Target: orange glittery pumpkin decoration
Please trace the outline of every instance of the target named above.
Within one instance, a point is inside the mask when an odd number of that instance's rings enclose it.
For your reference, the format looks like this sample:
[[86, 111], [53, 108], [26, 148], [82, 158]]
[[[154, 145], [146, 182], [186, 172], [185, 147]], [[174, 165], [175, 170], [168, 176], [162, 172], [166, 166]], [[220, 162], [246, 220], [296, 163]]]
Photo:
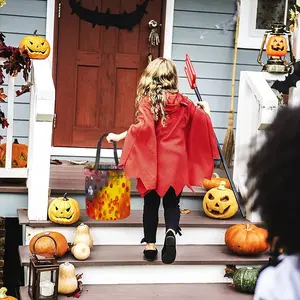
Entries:
[[[27, 145], [23, 144], [19, 144], [18, 140], [16, 139], [15, 139], [13, 144], [12, 145], [12, 168], [22, 168], [27, 167], [28, 147]], [[5, 167], [6, 153], [6, 143], [0, 145], [0, 167]]]
[[267, 55], [270, 56], [284, 57], [287, 53], [287, 42], [284, 36], [280, 35], [274, 35], [270, 37], [267, 43], [266, 50]]

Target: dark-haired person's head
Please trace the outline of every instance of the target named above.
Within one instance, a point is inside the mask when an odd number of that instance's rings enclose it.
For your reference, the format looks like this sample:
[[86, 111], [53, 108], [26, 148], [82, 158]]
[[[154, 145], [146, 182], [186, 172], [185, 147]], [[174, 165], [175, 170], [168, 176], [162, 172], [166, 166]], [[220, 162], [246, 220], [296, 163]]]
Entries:
[[248, 181], [252, 187], [249, 192], [248, 199], [253, 199], [253, 204], [252, 209], [259, 211], [263, 221], [266, 225], [269, 233], [268, 239], [271, 244], [275, 236], [279, 238], [279, 246], [284, 248], [287, 254], [300, 253], [300, 107], [295, 108], [284, 108], [279, 111], [274, 121], [266, 130], [266, 140], [262, 147], [251, 158], [248, 165]]

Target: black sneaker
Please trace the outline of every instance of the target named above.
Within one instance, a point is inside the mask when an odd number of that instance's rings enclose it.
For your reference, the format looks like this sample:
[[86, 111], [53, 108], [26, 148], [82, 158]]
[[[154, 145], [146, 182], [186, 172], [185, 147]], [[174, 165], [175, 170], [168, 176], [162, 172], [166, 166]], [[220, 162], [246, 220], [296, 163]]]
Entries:
[[156, 249], [144, 249], [143, 253], [144, 255], [144, 259], [148, 261], [153, 261], [157, 259], [158, 250]]
[[176, 240], [175, 235], [172, 230], [168, 230], [166, 234], [164, 244], [162, 251], [162, 262], [165, 264], [170, 264], [174, 262], [176, 257]]

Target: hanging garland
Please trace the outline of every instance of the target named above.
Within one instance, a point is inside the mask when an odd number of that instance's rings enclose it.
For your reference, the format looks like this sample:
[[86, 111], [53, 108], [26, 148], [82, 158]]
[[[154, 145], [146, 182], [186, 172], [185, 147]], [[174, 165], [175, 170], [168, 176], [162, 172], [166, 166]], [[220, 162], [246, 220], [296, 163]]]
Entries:
[[136, 10], [132, 12], [128, 13], [125, 11], [120, 14], [114, 14], [110, 13], [110, 8], [105, 13], [99, 12], [98, 5], [94, 10], [90, 10], [81, 6], [77, 0], [69, 0], [69, 4], [72, 10], [72, 14], [75, 14], [81, 19], [92, 24], [93, 28], [97, 25], [99, 26], [103, 25], [107, 29], [110, 27], [116, 27], [120, 29], [126, 29], [130, 32], [136, 24], [140, 23], [144, 15], [144, 14], [148, 14], [147, 10], [146, 10], [149, 0], [145, 0], [141, 5], [136, 5]]
[[[5, 73], [15, 77], [21, 72], [23, 73], [23, 77], [26, 82], [28, 81], [29, 75], [31, 68], [31, 60], [28, 54], [28, 51], [23, 48], [8, 46], [5, 43], [5, 35], [0, 32], [0, 59], [4, 59], [3, 65], [0, 65], [0, 87], [4, 83]], [[30, 87], [31, 83], [26, 83], [28, 84], [22, 86], [21, 89], [16, 91], [16, 98], [23, 94], [30, 91]], [[3, 128], [8, 127], [9, 125], [5, 116], [0, 107], [0, 126]], [[4, 92], [4, 88], [0, 88], [0, 103], [5, 102], [7, 96]], [[0, 135], [0, 140], [4, 139]]]

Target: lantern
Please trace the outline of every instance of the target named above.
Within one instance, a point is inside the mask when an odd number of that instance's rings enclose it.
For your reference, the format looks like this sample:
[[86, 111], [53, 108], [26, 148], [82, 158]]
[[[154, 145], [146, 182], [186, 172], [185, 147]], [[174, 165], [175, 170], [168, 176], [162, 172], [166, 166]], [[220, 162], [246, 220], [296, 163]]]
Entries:
[[34, 251], [33, 255], [30, 259], [29, 272], [29, 276], [28, 293], [31, 300], [58, 300], [58, 287], [59, 265], [55, 259], [55, 255], [52, 257], [43, 258], [35, 254], [35, 245], [39, 238], [46, 237], [51, 238], [54, 243], [56, 249], [56, 242], [51, 236], [47, 235], [41, 235], [35, 242], [33, 247]]
[[[262, 71], [265, 71], [271, 73], [288, 73], [292, 65], [295, 61], [292, 50], [291, 36], [291, 32], [285, 30], [285, 25], [281, 23], [276, 23], [271, 26], [272, 29], [265, 32], [264, 35], [257, 61], [263, 67]], [[262, 63], [262, 55], [265, 47], [265, 43], [266, 45], [266, 52], [268, 59], [267, 64]], [[288, 51], [288, 46], [290, 51], [290, 61], [287, 61], [285, 58]], [[266, 44], [267, 39], [268, 38], [267, 44]]]

